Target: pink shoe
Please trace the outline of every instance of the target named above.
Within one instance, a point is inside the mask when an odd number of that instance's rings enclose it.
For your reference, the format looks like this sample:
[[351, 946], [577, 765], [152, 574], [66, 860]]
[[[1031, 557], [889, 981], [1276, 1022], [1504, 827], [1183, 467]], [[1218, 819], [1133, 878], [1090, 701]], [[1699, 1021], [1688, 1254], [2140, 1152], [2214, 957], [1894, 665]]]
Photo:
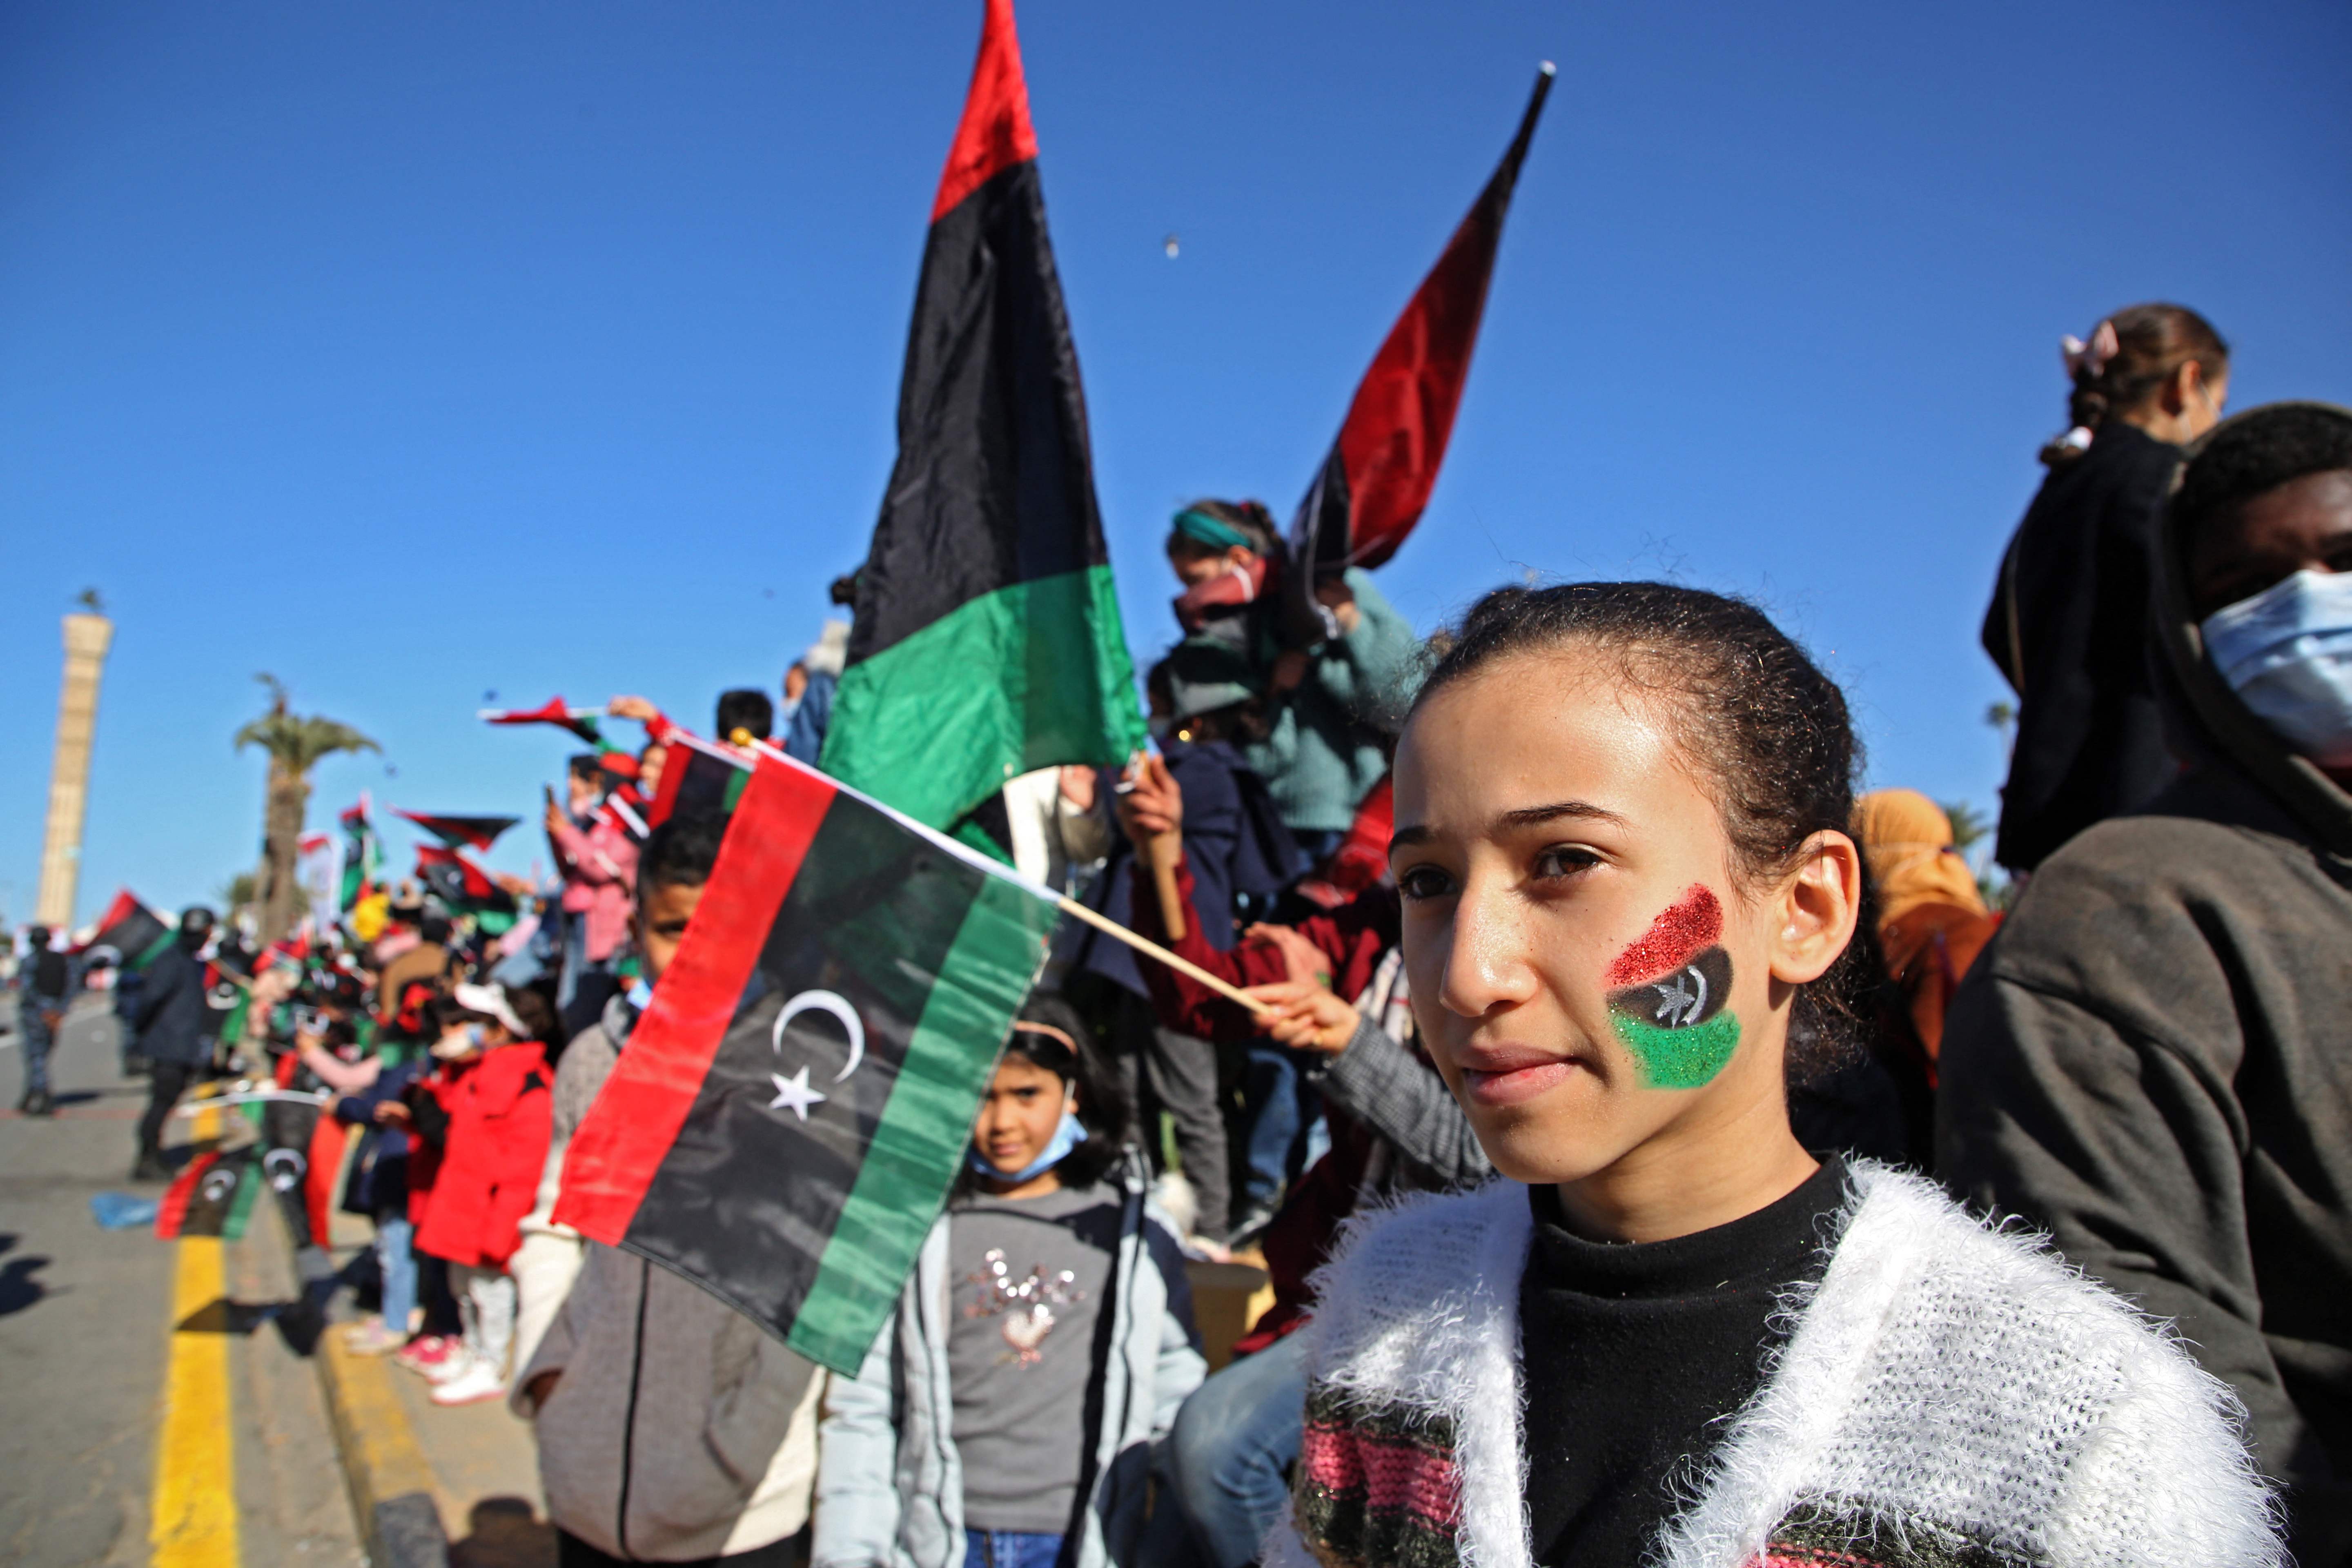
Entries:
[[347, 1328], [343, 1339], [346, 1350], [354, 1355], [371, 1356], [381, 1355], [399, 1350], [406, 1343], [407, 1336], [394, 1330], [378, 1317], [372, 1317]]
[[449, 1374], [463, 1359], [461, 1342], [450, 1338], [436, 1335], [421, 1335], [411, 1340], [392, 1356], [394, 1363], [432, 1381]]

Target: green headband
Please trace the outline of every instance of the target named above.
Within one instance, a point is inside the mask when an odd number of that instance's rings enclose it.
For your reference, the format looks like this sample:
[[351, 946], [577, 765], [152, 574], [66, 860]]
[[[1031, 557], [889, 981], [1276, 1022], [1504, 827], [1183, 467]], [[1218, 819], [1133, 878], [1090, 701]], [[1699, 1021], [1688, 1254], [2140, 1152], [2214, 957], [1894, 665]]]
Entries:
[[1218, 550], [1239, 546], [1257, 552], [1258, 547], [1249, 535], [1196, 509], [1188, 509], [1176, 515], [1173, 525], [1176, 534]]

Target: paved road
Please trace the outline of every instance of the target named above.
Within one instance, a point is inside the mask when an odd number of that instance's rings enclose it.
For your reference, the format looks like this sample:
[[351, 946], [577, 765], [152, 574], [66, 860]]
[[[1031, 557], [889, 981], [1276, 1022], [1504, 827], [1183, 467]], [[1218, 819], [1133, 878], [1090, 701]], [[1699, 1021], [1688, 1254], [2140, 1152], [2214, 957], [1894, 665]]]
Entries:
[[[55, 1121], [26, 1121], [0, 1109], [0, 1561], [30, 1568], [155, 1563], [160, 1568], [270, 1568], [282, 1563], [355, 1568], [362, 1563], [315, 1374], [272, 1310], [295, 1295], [291, 1254], [276, 1212], [262, 1205], [240, 1243], [159, 1242], [150, 1230], [103, 1232], [93, 1221], [89, 1200], [99, 1192], [160, 1193], [126, 1183], [145, 1082], [121, 1077], [115, 1023], [100, 997], [76, 1008], [51, 1064], [61, 1112]], [[10, 999], [0, 1002], [0, 1108], [16, 1103], [23, 1063]], [[153, 1540], [159, 1495], [169, 1519], [160, 1548]], [[174, 1139], [187, 1136], [188, 1119], [175, 1119]]]

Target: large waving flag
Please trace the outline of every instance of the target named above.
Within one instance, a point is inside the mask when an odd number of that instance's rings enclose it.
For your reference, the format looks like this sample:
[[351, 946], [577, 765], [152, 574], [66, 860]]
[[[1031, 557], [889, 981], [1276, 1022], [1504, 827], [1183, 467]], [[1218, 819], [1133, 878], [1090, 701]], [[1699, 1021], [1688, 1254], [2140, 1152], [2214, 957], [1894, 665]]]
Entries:
[[1338, 437], [1302, 503], [1293, 525], [1294, 586], [1303, 594], [1318, 576], [1329, 576], [1348, 566], [1377, 567], [1390, 558], [1421, 518], [1436, 479], [1468, 373], [1504, 225], [1521, 165], [1554, 78], [1554, 67], [1545, 62], [1515, 135], [1501, 162], [1382, 344], [1357, 390]]
[[557, 1219], [678, 1272], [742, 1310], [814, 1361], [854, 1374], [889, 1310], [966, 1151], [980, 1097], [1016, 1013], [1041, 967], [1055, 909], [1050, 894], [774, 752], [761, 752], [737, 805], [698, 911], [608, 1081], [568, 1146]]
[[1011, 0], [987, 0], [983, 34], [966, 105], [934, 205], [903, 374], [898, 419], [899, 451], [866, 561], [856, 575], [854, 629], [821, 760], [824, 771], [937, 827], [960, 820], [1018, 773], [1052, 763], [1119, 763], [1145, 736], [1092, 484], [1089, 438], [1078, 369], [1047, 231]]

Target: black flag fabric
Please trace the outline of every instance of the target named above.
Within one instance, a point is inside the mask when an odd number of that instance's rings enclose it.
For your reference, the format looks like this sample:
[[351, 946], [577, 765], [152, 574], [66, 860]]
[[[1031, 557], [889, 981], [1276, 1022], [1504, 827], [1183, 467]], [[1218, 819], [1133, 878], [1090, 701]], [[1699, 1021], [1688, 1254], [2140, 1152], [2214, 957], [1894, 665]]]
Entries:
[[1469, 370], [1502, 231], [1523, 161], [1554, 78], [1554, 67], [1545, 62], [1515, 135], [1497, 167], [1389, 334], [1358, 387], [1338, 437], [1300, 506], [1292, 531], [1291, 609], [1312, 627], [1323, 618], [1312, 608], [1312, 586], [1349, 566], [1376, 567], [1390, 559], [1420, 519], [1435, 483]]
[[987, 0], [982, 37], [961, 121], [934, 202], [905, 362], [898, 420], [899, 449], [866, 561], [856, 574], [853, 631], [821, 759], [825, 772], [934, 827], [958, 823], [1019, 773], [1055, 763], [1122, 763], [1145, 735], [1091, 476], [1090, 442], [1075, 347], [1047, 232], [1037, 156], [1011, 0]]

